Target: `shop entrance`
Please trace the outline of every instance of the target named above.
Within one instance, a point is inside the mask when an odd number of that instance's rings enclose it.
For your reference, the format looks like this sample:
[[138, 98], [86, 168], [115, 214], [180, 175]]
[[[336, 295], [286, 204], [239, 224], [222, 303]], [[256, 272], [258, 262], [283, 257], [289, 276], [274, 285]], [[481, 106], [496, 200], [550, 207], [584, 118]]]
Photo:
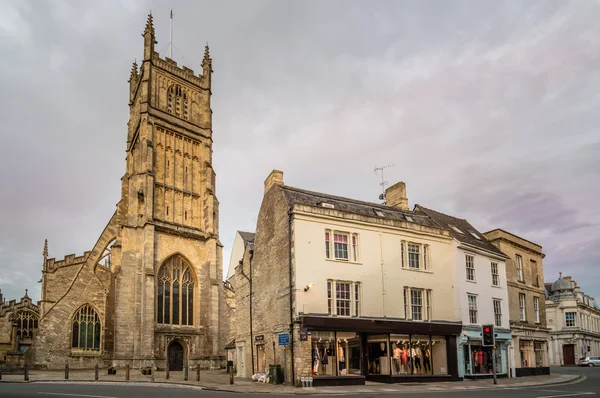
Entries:
[[563, 345], [563, 357], [564, 365], [574, 365], [575, 363], [575, 357], [574, 353], [575, 349], [573, 344], [565, 344], [567, 345]]
[[256, 345], [257, 353], [257, 372], [265, 372], [266, 370], [266, 356], [265, 345], [263, 344], [258, 344]]

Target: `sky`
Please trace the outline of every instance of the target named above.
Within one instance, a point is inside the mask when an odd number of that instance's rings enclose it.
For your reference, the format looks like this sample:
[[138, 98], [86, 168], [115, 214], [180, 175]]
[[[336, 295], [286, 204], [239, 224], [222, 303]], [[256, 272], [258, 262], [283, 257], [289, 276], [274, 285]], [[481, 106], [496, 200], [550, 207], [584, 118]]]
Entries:
[[285, 184], [378, 203], [381, 178], [373, 169], [384, 165], [386, 182], [406, 181], [409, 205], [418, 204], [469, 220], [481, 232], [500, 227], [543, 246], [545, 280], [552, 283], [561, 271], [577, 280], [585, 292], [600, 298], [600, 218], [597, 203], [600, 191], [600, 7], [599, 1], [338, 1], [62, 1], [0, 0], [0, 184], [0, 288], [7, 299], [21, 298], [27, 288], [32, 299], [39, 299], [44, 238], [49, 240], [49, 255], [61, 260], [65, 255], [90, 250], [114, 211], [120, 196], [120, 179], [124, 173], [129, 77], [132, 61], [142, 59], [144, 27], [149, 10], [153, 12], [160, 56], [168, 55], [170, 7], [174, 11], [173, 58], [200, 73], [205, 42], [209, 42], [213, 65], [212, 96], [214, 152], [225, 274], [236, 230], [254, 231], [265, 179], [272, 169], [283, 170]]

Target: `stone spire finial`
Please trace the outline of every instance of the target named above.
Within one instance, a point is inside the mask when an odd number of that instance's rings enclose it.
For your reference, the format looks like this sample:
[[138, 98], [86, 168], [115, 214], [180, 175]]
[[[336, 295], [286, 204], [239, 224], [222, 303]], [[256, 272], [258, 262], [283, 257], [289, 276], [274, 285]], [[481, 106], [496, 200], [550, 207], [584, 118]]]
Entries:
[[128, 82], [131, 82], [137, 79], [138, 77], [138, 67], [137, 62], [138, 61], [134, 60], [130, 74], [130, 76]]
[[44, 245], [43, 254], [44, 258], [47, 258], [48, 254], [48, 241], [46, 238], [45, 241]]
[[25, 294], [24, 298], [28, 298], [28, 289], [25, 289]]
[[213, 72], [212, 67], [212, 60], [210, 56], [208, 42], [206, 42], [204, 56], [202, 63], [203, 71], [206, 75], [206, 72]]
[[152, 13], [151, 10], [148, 15], [147, 21], [143, 35], [144, 36], [148, 33], [150, 33], [153, 37], [155, 34], [155, 30], [154, 30]]
[[559, 279], [562, 279], [562, 272], [559, 272]]

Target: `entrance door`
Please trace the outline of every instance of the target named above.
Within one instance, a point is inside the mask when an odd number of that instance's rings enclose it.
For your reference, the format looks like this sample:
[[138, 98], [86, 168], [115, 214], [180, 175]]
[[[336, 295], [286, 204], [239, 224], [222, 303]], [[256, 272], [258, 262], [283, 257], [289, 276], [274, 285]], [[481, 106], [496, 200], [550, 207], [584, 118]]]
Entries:
[[259, 344], [256, 346], [257, 350], [257, 372], [265, 372], [266, 370], [266, 358], [265, 345], [263, 344]]
[[247, 377], [246, 372], [244, 360], [245, 359], [245, 355], [244, 351], [245, 347], [243, 343], [242, 343], [237, 346], [237, 352], [236, 356], [237, 362], [237, 376], [240, 377]]
[[183, 347], [179, 342], [175, 341], [169, 345], [168, 352], [168, 362], [170, 371], [183, 371]]
[[574, 346], [573, 344], [569, 344], [567, 345], [563, 345], [563, 355], [564, 365], [574, 365], [575, 363]]

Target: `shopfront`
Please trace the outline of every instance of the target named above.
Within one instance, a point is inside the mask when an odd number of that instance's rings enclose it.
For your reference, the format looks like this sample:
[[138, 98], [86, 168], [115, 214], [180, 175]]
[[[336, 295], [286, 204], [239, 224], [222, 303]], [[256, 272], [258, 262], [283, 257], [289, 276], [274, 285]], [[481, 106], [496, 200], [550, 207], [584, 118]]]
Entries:
[[314, 386], [325, 385], [347, 385], [364, 384], [365, 380], [392, 383], [423, 381], [449, 381], [460, 380], [458, 372], [456, 352], [456, 340], [462, 325], [453, 323], [429, 323], [385, 320], [343, 319], [320, 317], [304, 317], [300, 327], [307, 331], [307, 341], [310, 345], [311, 374]]
[[[481, 328], [473, 327], [465, 327], [459, 341], [458, 347], [459, 373], [460, 377], [469, 378], [482, 378], [493, 377], [493, 367], [494, 347], [483, 346]], [[500, 329], [495, 329], [496, 348], [495, 352], [496, 360], [496, 372], [498, 377], [508, 377], [508, 347], [511, 341], [511, 334], [510, 330]]]

